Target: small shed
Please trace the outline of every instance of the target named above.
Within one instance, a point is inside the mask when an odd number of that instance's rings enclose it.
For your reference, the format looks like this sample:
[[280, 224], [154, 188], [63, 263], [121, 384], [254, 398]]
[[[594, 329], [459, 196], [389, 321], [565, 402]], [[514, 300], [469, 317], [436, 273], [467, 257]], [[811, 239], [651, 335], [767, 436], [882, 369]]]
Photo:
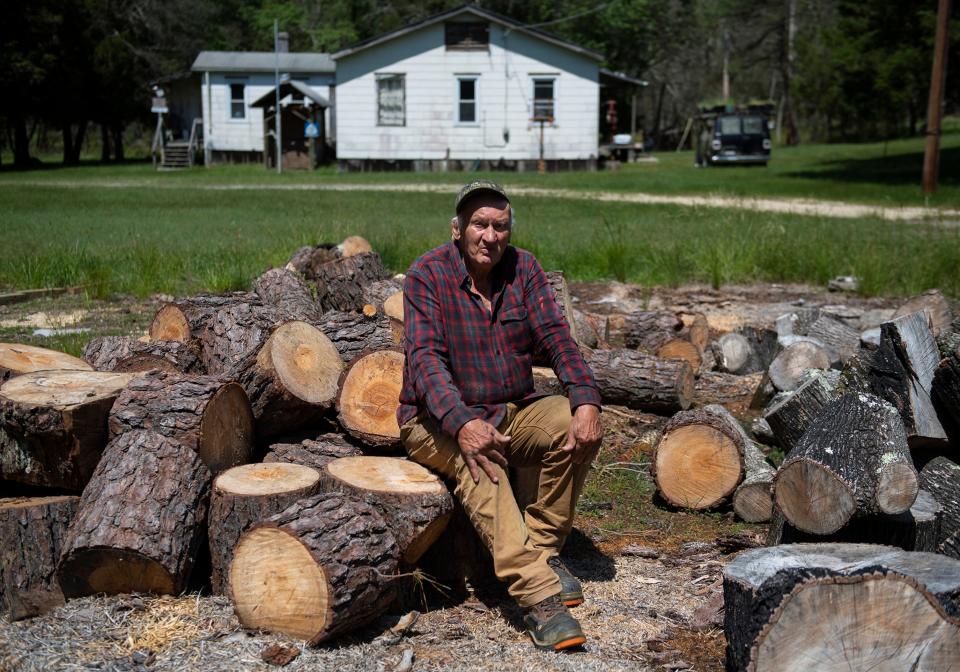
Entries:
[[264, 162], [267, 167], [276, 167], [276, 113], [277, 89], [279, 87], [281, 140], [281, 153], [284, 169], [312, 169], [326, 161], [328, 154], [325, 140], [324, 113], [329, 106], [327, 99], [314, 91], [310, 86], [295, 80], [287, 80], [269, 91], [252, 103], [251, 107], [263, 109]]

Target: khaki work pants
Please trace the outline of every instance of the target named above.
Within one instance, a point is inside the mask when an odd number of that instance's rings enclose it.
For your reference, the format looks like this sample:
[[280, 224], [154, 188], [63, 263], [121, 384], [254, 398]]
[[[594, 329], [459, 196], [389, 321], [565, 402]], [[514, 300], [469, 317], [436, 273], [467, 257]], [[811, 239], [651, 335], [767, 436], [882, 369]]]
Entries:
[[548, 557], [558, 554], [572, 528], [576, 503], [590, 464], [573, 464], [572, 453], [559, 449], [565, 442], [571, 418], [568, 398], [560, 396], [549, 396], [522, 407], [507, 403], [507, 415], [497, 430], [513, 438], [506, 457], [511, 467], [540, 467], [539, 482], [531, 502], [521, 511], [507, 475], [502, 468], [494, 463], [499, 482], [495, 485], [483, 471], [479, 483], [474, 483], [455, 439], [443, 433], [436, 421], [424, 412], [401, 427], [401, 439], [411, 459], [456, 482], [455, 494], [493, 557], [495, 573], [500, 580], [508, 582], [509, 593], [521, 607], [528, 607], [560, 592], [559, 580], [546, 561]]

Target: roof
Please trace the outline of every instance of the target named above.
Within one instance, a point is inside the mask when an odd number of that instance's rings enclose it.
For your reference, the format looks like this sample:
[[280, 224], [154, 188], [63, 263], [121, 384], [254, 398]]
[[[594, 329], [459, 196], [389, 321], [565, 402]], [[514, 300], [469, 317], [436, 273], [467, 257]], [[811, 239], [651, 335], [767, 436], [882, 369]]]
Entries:
[[577, 53], [585, 57], [598, 61], [604, 60], [603, 54], [563, 39], [550, 33], [526, 26], [510, 18], [470, 4], [467, 4], [429, 17], [401, 28], [354, 44], [332, 54], [332, 60], [338, 60], [382, 43], [402, 36], [439, 22], [464, 14], [469, 14], [507, 27], [508, 31], [523, 33]]
[[[199, 72], [213, 71], [220, 72], [275, 72], [277, 54], [272, 52], [201, 51], [192, 65], [192, 71]], [[288, 73], [335, 73], [335, 64], [328, 53], [280, 52], [279, 57], [280, 71]]]
[[635, 78], [618, 71], [613, 71], [605, 68], [601, 68], [599, 70], [601, 78], [608, 78], [625, 83], [643, 87], [648, 86], [649, 83], [645, 80]]
[[[318, 94], [308, 84], [294, 80], [288, 80], [283, 82], [279, 86], [281, 100], [295, 91], [310, 99], [319, 106], [324, 108], [329, 107], [329, 103], [326, 98]], [[276, 97], [276, 87], [275, 87], [252, 103], [250, 107], [266, 108], [275, 103]]]

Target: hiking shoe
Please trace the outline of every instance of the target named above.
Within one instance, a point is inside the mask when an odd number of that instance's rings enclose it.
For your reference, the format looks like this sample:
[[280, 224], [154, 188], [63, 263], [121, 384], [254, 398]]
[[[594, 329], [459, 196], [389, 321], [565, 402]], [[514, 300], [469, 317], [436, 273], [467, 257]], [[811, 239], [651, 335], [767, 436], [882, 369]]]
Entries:
[[546, 560], [548, 564], [560, 580], [561, 590], [559, 597], [565, 606], [570, 607], [579, 605], [584, 602], [584, 598], [581, 584], [570, 572], [558, 556], [551, 556]]
[[569, 612], [557, 595], [553, 595], [524, 610], [524, 622], [535, 646], [540, 649], [558, 651], [584, 644], [586, 639], [579, 623]]

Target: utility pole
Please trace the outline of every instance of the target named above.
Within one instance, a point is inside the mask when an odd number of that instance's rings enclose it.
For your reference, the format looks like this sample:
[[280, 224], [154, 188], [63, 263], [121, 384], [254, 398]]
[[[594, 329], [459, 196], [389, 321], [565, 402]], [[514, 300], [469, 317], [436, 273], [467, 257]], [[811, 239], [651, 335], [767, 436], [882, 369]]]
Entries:
[[939, 0], [934, 54], [928, 108], [926, 139], [922, 179], [923, 193], [931, 196], [937, 189], [939, 162], [939, 144], [941, 132], [941, 118], [943, 94], [945, 82], [948, 41], [948, 29], [951, 4], [951, 0]]
[[282, 149], [281, 145], [282, 129], [280, 98], [280, 59], [279, 36], [278, 20], [274, 20], [275, 66], [275, 134], [276, 156], [276, 165], [277, 175], [282, 174]]

